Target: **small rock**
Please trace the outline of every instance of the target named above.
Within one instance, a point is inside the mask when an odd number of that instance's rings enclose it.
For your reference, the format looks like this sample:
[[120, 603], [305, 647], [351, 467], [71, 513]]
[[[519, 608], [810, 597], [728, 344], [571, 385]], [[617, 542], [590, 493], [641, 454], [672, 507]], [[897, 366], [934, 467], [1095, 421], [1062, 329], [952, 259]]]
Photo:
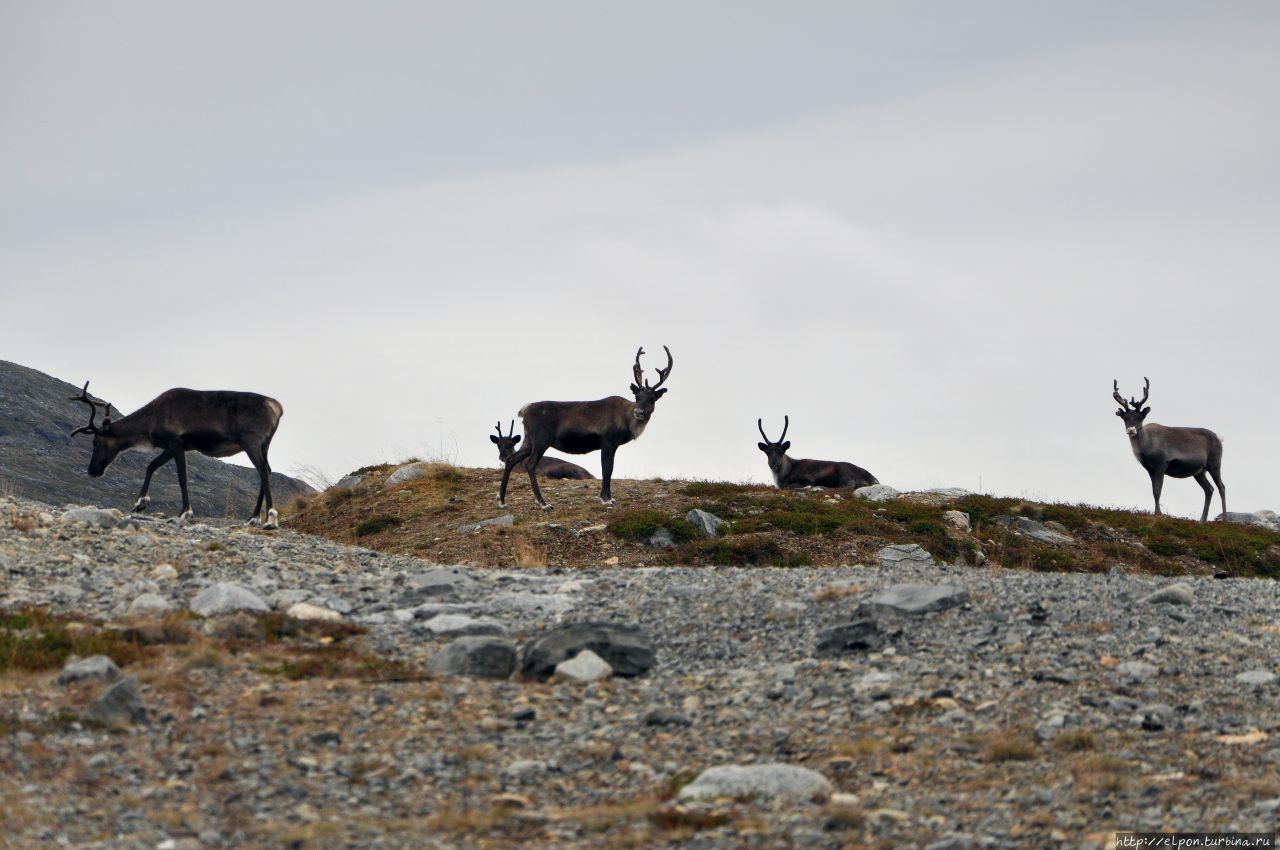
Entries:
[[550, 676], [560, 662], [573, 657], [585, 649], [589, 649], [611, 666], [616, 675], [629, 677], [642, 675], [655, 664], [656, 658], [650, 638], [637, 626], [599, 622], [587, 622], [562, 626], [528, 642], [523, 648], [521, 670], [524, 675], [544, 679]]
[[336, 482], [330, 489], [339, 490], [345, 490], [353, 488], [359, 484], [364, 479], [364, 475], [345, 475]]
[[385, 486], [394, 486], [422, 478], [429, 474], [434, 465], [426, 462], [416, 462], [401, 466], [392, 472], [385, 481]]
[[85, 523], [91, 526], [106, 528], [114, 528], [122, 517], [121, 511], [114, 509], [104, 509], [93, 507], [82, 507], [68, 510], [63, 513], [61, 518], [64, 523]]
[[457, 529], [459, 533], [469, 533], [485, 527], [496, 526], [510, 526], [514, 525], [514, 517], [511, 513], [461, 526]]
[[900, 491], [888, 485], [882, 484], [876, 484], [856, 489], [853, 496], [875, 502], [881, 502], [888, 501], [900, 495]]
[[643, 721], [646, 726], [690, 726], [692, 721], [688, 716], [678, 711], [663, 709], [653, 709], [645, 714]]
[[1115, 671], [1120, 675], [1128, 679], [1139, 681], [1148, 679], [1156, 675], [1158, 670], [1155, 666], [1145, 662], [1137, 661], [1130, 661], [1121, 663], [1115, 667]]
[[441, 614], [426, 621], [420, 628], [424, 628], [435, 635], [455, 637], [468, 636], [497, 636], [506, 634], [506, 628], [500, 623], [494, 620], [486, 618], [473, 618], [465, 615], [455, 614]]
[[109, 687], [89, 704], [82, 716], [85, 721], [113, 728], [147, 722], [147, 712], [140, 699], [135, 679], [131, 677], [119, 681]]
[[164, 613], [173, 609], [172, 604], [164, 597], [154, 593], [144, 593], [133, 600], [128, 607], [127, 611], [128, 615], [140, 615]]
[[118, 681], [122, 675], [117, 665], [108, 657], [104, 655], [97, 655], [84, 659], [76, 659], [68, 661], [56, 679], [57, 684], [64, 685], [81, 682], [92, 681], [108, 683]]
[[1075, 542], [1075, 538], [1068, 534], [1053, 530], [1042, 523], [1027, 517], [1021, 517], [1001, 516], [996, 519], [1002, 525], [1014, 531], [1039, 542], [1050, 544], [1066, 544]]
[[711, 539], [720, 535], [721, 530], [728, 525], [723, 519], [709, 512], [699, 509], [692, 509], [684, 517], [699, 530], [705, 538]]
[[429, 665], [433, 673], [481, 678], [506, 679], [514, 672], [517, 661], [517, 652], [515, 643], [507, 638], [494, 636], [469, 636], [453, 640], [432, 658]]
[[949, 527], [962, 532], [969, 532], [971, 527], [970, 518], [968, 514], [958, 510], [948, 510], [942, 513], [943, 522]]
[[869, 611], [898, 613], [916, 615], [943, 610], [963, 604], [968, 600], [967, 592], [952, 585], [898, 584], [881, 591], [862, 603], [860, 607]]
[[194, 598], [190, 604], [190, 609], [196, 613], [206, 617], [230, 611], [245, 610], [257, 612], [269, 612], [270, 608], [261, 598], [251, 591], [238, 585], [224, 582], [218, 582], [204, 590]]
[[933, 558], [927, 551], [917, 544], [897, 544], [883, 547], [878, 554], [880, 566], [886, 568], [890, 568], [901, 565], [908, 566], [931, 566], [935, 563]]
[[580, 683], [591, 683], [610, 676], [614, 670], [610, 665], [589, 649], [584, 649], [571, 659], [561, 662], [555, 666], [555, 674], [558, 679], [564, 679]]
[[1244, 684], [1259, 687], [1275, 682], [1277, 675], [1267, 670], [1253, 670], [1241, 673], [1235, 676], [1235, 681]]
[[968, 837], [956, 834], [952, 834], [947, 836], [940, 840], [932, 843], [926, 846], [924, 850], [972, 850], [973, 846], [972, 842]]
[[645, 541], [647, 545], [656, 548], [666, 549], [675, 548], [676, 544], [673, 534], [669, 529], [664, 527], [658, 529], [649, 537]]
[[342, 615], [336, 611], [323, 607], [303, 602], [293, 604], [287, 609], [286, 614], [296, 619], [311, 621], [324, 621], [337, 622], [342, 620]]
[[830, 783], [823, 775], [812, 769], [779, 763], [768, 763], [743, 766], [737, 765], [718, 766], [703, 771], [695, 780], [680, 791], [680, 801], [723, 797], [773, 800], [808, 801], [821, 802], [826, 800], [834, 790]]
[[1175, 583], [1152, 593], [1138, 600], [1140, 604], [1162, 604], [1189, 605], [1194, 602], [1194, 594], [1191, 588], [1184, 583]]
[[151, 578], [156, 581], [168, 581], [178, 578], [178, 571], [171, 564], [158, 564], [151, 572]]
[[874, 620], [867, 618], [860, 618], [836, 626], [821, 633], [814, 654], [819, 657], [833, 657], [855, 652], [862, 652], [878, 650], [884, 645], [885, 637]]

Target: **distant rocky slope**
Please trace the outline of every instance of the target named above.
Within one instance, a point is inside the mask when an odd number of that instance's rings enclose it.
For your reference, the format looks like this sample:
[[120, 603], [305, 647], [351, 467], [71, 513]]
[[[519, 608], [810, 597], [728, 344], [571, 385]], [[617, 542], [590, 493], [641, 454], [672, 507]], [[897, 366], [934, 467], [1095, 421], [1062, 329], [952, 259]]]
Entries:
[[[0, 360], [0, 489], [56, 505], [71, 503], [130, 508], [136, 497], [152, 453], [132, 452], [120, 456], [102, 478], [92, 479], [86, 475], [91, 448], [91, 437], [69, 438], [70, 431], [86, 422], [86, 406], [67, 400], [80, 388], [19, 364]], [[188, 482], [195, 514], [205, 517], [247, 517], [254, 507], [259, 487], [255, 471], [192, 453], [188, 455]], [[172, 464], [156, 473], [150, 490], [153, 511], [176, 513], [180, 507], [180, 494]], [[313, 491], [307, 484], [284, 475], [272, 473], [272, 493], [277, 505]], [[113, 416], [123, 415], [113, 408]]]

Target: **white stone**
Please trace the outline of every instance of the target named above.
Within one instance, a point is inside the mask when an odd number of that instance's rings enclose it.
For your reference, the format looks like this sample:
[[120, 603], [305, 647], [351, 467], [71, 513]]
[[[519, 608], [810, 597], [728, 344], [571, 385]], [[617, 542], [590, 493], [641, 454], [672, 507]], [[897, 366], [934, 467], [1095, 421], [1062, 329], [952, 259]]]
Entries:
[[206, 617], [231, 611], [244, 610], [267, 613], [271, 609], [258, 595], [241, 586], [224, 582], [219, 582], [207, 588], [195, 597], [190, 604], [190, 609], [196, 613]]
[[401, 466], [391, 473], [385, 482], [388, 487], [409, 482], [426, 476], [434, 465], [426, 462], [416, 462]]
[[612, 667], [595, 653], [589, 649], [584, 649], [573, 658], [559, 663], [555, 668], [555, 674], [558, 678], [583, 683], [590, 683], [610, 676], [613, 672]]
[[133, 600], [128, 607], [128, 614], [133, 615], [163, 613], [173, 609], [172, 604], [164, 597], [154, 593], [144, 593]]
[[831, 783], [821, 774], [811, 769], [785, 764], [770, 763], [743, 766], [735, 765], [719, 766], [703, 771], [693, 782], [682, 789], [679, 796], [681, 801], [724, 797], [742, 799], [773, 799], [820, 802], [828, 799], [833, 791]]
[[875, 502], [879, 502], [888, 501], [900, 495], [900, 491], [888, 485], [882, 484], [876, 484], [856, 489], [853, 496]]
[[303, 602], [293, 604], [287, 609], [286, 614], [291, 617], [302, 620], [317, 621], [327, 621], [336, 622], [342, 620], [342, 615], [336, 611], [323, 607]]

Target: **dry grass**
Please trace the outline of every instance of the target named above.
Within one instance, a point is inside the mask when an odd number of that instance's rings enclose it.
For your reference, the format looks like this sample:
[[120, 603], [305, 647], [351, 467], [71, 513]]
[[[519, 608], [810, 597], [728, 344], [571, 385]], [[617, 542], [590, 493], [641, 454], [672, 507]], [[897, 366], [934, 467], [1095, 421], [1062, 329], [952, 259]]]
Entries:
[[1037, 758], [1038, 750], [1034, 738], [1021, 730], [1009, 730], [997, 734], [989, 739], [984, 752], [984, 760], [990, 763], [1001, 763], [1013, 761], [1029, 761]]
[[1088, 793], [1100, 792], [1113, 793], [1120, 791], [1124, 786], [1124, 778], [1130, 771], [1128, 765], [1119, 758], [1104, 754], [1093, 754], [1075, 760], [1070, 766], [1076, 788], [1079, 792]]

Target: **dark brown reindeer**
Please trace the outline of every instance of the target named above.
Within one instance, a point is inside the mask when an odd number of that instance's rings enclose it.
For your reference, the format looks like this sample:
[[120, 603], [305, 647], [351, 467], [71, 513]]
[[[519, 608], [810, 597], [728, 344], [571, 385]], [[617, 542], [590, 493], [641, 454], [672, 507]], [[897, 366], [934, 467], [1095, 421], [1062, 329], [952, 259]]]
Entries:
[[[538, 462], [537, 472], [549, 479], [563, 479], [586, 480], [596, 478], [588, 470], [576, 464], [562, 459], [545, 456]], [[515, 445], [520, 442], [522, 436], [514, 435], [514, 419], [509, 426], [510, 433], [503, 435], [499, 421], [497, 425], [497, 435], [490, 435], [490, 440], [497, 445], [499, 452], [499, 462], [505, 462], [515, 450]], [[518, 466], [521, 471], [527, 471], [528, 460]]]
[[[265, 500], [267, 519], [263, 528], [278, 527], [278, 513], [273, 507], [267, 453], [284, 409], [277, 400], [253, 393], [230, 391], [200, 391], [182, 388], [170, 389], [133, 413], [114, 421], [110, 417], [110, 404], [90, 399], [86, 383], [80, 395], [69, 398], [86, 403], [90, 408], [90, 423], [73, 431], [71, 437], [86, 432], [94, 435], [93, 450], [88, 472], [91, 477], [100, 477], [121, 452], [132, 449], [160, 449], [161, 453], [147, 467], [141, 492], [133, 510], [140, 513], [149, 506], [148, 489], [154, 472], [172, 459], [175, 464], [182, 497], [182, 519], [192, 516], [187, 484], [185, 452], [194, 450], [211, 457], [223, 458], [245, 451], [260, 476], [259, 496], [250, 524], [257, 524]], [[94, 420], [99, 404], [104, 408], [104, 420], [96, 426]]]
[[777, 442], [770, 441], [763, 429], [762, 420], [758, 418], [758, 428], [765, 442], [758, 443], [758, 448], [765, 453], [776, 484], [780, 488], [798, 488], [810, 486], [818, 486], [832, 488], [856, 488], [878, 484], [878, 480], [869, 471], [850, 463], [833, 461], [790, 458], [786, 453], [791, 444], [784, 441], [789, 425], [789, 416], [785, 416], [782, 435]]
[[1155, 503], [1155, 515], [1161, 515], [1160, 502], [1163, 480], [1166, 475], [1177, 478], [1193, 477], [1204, 490], [1205, 498], [1201, 521], [1206, 521], [1214, 490], [1205, 474], [1212, 475], [1222, 501], [1222, 510], [1226, 513], [1225, 490], [1220, 471], [1223, 448], [1222, 440], [1209, 429], [1184, 427], [1168, 427], [1154, 423], [1143, 424], [1150, 409], [1143, 407], [1149, 396], [1149, 379], [1144, 378], [1144, 397], [1140, 400], [1125, 400], [1118, 391], [1118, 380], [1113, 380], [1113, 397], [1121, 407], [1116, 413], [1124, 422], [1134, 455], [1150, 476]]
[[498, 500], [500, 507], [505, 507], [505, 497], [510, 474], [514, 467], [528, 459], [527, 467], [535, 500], [547, 511], [552, 508], [541, 495], [536, 475], [544, 453], [551, 448], [571, 454], [584, 454], [599, 450], [601, 454], [602, 482], [600, 501], [606, 505], [614, 505], [610, 487], [615, 453], [618, 447], [638, 438], [644, 431], [653, 413], [656, 402], [667, 390], [661, 386], [667, 379], [674, 363], [669, 349], [664, 345], [668, 360], [667, 368], [658, 370], [659, 382], [652, 386], [642, 380], [640, 356], [644, 354], [643, 347], [638, 350], [633, 368], [634, 383], [630, 387], [634, 401], [617, 396], [591, 401], [544, 401], [527, 404], [519, 410], [526, 436], [525, 445], [506, 459]]

